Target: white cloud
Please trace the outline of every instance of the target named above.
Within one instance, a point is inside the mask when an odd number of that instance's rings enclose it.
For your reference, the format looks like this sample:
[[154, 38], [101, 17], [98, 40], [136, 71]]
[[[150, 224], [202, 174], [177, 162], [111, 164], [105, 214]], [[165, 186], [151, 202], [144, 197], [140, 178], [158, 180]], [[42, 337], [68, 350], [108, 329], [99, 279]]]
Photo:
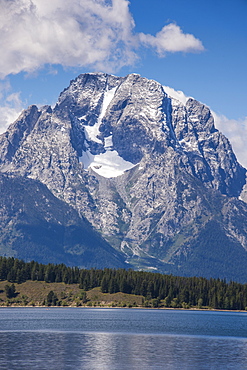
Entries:
[[178, 26], [174, 24], [166, 25], [156, 36], [134, 33], [134, 21], [129, 9], [129, 2], [124, 0], [14, 0], [0, 0], [0, 78], [12, 73], [16, 74], [22, 71], [31, 72], [40, 68], [46, 64], [61, 64], [65, 66], [89, 67], [94, 69], [109, 72], [117, 70], [126, 65], [132, 65], [138, 57], [136, 50], [141, 43], [149, 47], [155, 47], [160, 56], [165, 52], [204, 50], [201, 42], [190, 34], [184, 34]]
[[0, 68], [0, 73], [2, 77], [12, 73], [18, 73], [22, 71], [32, 71], [41, 67], [45, 64], [61, 64], [65, 66], [92, 66], [96, 69], [114, 69], [134, 62], [136, 55], [133, 51], [135, 40], [132, 31], [134, 23], [128, 8], [128, 0], [114, 0], [109, 5], [109, 1], [99, 0], [24, 0], [0, 0], [0, 49], [1, 53]]
[[23, 108], [23, 106], [19, 96], [20, 93], [14, 93], [10, 95], [9, 95], [4, 105], [0, 106], [0, 134], [4, 132], [5, 132], [9, 125], [17, 119], [21, 112]]
[[186, 96], [183, 92], [184, 91], [176, 90], [168, 86], [163, 86], [164, 90], [168, 95], [169, 96], [174, 99], [178, 100], [180, 102], [184, 105], [185, 105], [187, 101], [190, 97]]
[[223, 115], [219, 115], [214, 112], [212, 112], [214, 116], [216, 129], [218, 129], [229, 139], [235, 153], [239, 162], [247, 169], [247, 147], [246, 143], [247, 139], [247, 117], [241, 120], [229, 119]]
[[185, 34], [178, 25], [172, 23], [163, 27], [161, 31], [156, 34], [156, 36], [141, 33], [139, 36], [141, 41], [144, 45], [154, 47], [157, 51], [160, 56], [164, 56], [168, 52], [180, 52], [178, 51], [187, 52], [203, 51], [204, 49], [202, 42], [191, 34]]
[[4, 105], [0, 106], [0, 134], [4, 132], [5, 132], [9, 125], [17, 119], [21, 112], [23, 108], [22, 103], [19, 97], [19, 93], [16, 93], [9, 95], [8, 99], [5, 103]]
[[11, 90], [11, 87], [8, 80], [7, 79], [4, 81], [0, 82], [0, 134], [4, 132], [5, 132], [9, 125], [17, 119], [20, 114], [22, 110], [24, 105], [20, 98], [20, 92], [14, 92], [14, 94]]
[[[192, 35], [183, 34], [180, 28], [173, 24], [165, 26], [156, 36], [134, 33], [135, 23], [129, 9], [129, 0], [124, 0], [0, 0], [0, 80], [11, 74], [17, 74], [21, 72], [33, 73], [48, 64], [53, 72], [53, 65], [59, 64], [65, 67], [86, 67], [92, 70], [108, 72], [114, 72], [128, 65], [133, 65], [138, 58], [138, 46], [155, 47], [160, 56], [164, 51], [191, 51], [203, 49], [201, 42]], [[0, 132], [4, 131], [9, 124], [18, 116], [23, 105], [19, 93], [12, 93], [2, 86], [0, 81]]]

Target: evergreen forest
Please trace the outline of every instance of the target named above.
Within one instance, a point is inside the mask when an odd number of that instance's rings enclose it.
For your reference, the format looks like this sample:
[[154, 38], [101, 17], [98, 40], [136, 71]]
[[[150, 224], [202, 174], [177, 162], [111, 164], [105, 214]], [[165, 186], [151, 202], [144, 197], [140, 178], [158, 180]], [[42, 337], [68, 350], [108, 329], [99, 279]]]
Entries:
[[[68, 267], [63, 264], [56, 265], [50, 264], [45, 265], [34, 261], [28, 262], [11, 257], [0, 257], [0, 280], [8, 282], [5, 289], [8, 296], [14, 295], [16, 289], [14, 284], [21, 284], [27, 281], [43, 281], [47, 283], [55, 283], [78, 284], [82, 292], [86, 292], [99, 286], [102, 293], [114, 294], [120, 292], [143, 297], [143, 306], [145, 307], [200, 308], [225, 309], [232, 310], [243, 310], [247, 309], [247, 284], [242, 284], [231, 281], [229, 282], [219, 279], [208, 279], [200, 277], [185, 277], [169, 275], [164, 275], [159, 273], [119, 269], [111, 269], [107, 268], [103, 269], [81, 269], [77, 267]], [[58, 299], [51, 294], [46, 301], [51, 305], [59, 305]]]

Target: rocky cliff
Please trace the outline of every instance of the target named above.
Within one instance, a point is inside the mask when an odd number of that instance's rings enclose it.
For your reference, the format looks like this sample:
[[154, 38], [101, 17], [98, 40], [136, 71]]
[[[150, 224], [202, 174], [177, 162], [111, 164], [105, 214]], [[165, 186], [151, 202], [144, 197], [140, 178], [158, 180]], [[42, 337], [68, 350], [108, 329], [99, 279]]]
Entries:
[[98, 234], [128, 263], [130, 267], [188, 275], [202, 275], [208, 277], [223, 277], [247, 282], [247, 273], [243, 270], [247, 259], [247, 205], [239, 199], [245, 184], [246, 170], [238, 163], [228, 140], [215, 128], [212, 114], [206, 106], [191, 98], [180, 101], [169, 95], [164, 87], [156, 81], [145, 79], [134, 73], [123, 78], [101, 73], [81, 75], [62, 92], [55, 107], [45, 106], [41, 108], [32, 106], [21, 115], [0, 138], [0, 170], [4, 176], [34, 180], [44, 184], [56, 199], [73, 209], [81, 220], [87, 220]]

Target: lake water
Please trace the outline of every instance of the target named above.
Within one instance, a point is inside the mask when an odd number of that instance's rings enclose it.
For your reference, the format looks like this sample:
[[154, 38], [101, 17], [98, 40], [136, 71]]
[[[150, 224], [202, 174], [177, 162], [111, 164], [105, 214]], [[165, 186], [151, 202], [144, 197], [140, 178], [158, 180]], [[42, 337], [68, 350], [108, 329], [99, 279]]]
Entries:
[[66, 308], [0, 308], [0, 370], [34, 369], [47, 370], [79, 369], [92, 370], [150, 369], [181, 370], [192, 369], [196, 370], [207, 369], [224, 370], [228, 369], [241, 370], [247, 369], [247, 312], [228, 312], [144, 309]]

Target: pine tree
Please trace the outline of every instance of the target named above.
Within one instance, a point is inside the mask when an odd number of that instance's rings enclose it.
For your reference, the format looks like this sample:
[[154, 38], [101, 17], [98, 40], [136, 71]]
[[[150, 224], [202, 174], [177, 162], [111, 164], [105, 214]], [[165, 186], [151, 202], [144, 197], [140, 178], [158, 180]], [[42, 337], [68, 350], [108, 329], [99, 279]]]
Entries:
[[14, 284], [8, 285], [9, 284], [5, 285], [5, 289], [6, 297], [9, 298], [13, 298], [15, 295], [15, 286]]
[[109, 283], [108, 285], [108, 280], [106, 276], [107, 275], [104, 275], [101, 282], [101, 289], [102, 293], [108, 293], [108, 287]]
[[52, 306], [50, 305], [56, 306], [58, 300], [57, 296], [54, 292], [54, 291], [51, 290], [48, 294], [47, 297], [46, 301], [48, 306]]

